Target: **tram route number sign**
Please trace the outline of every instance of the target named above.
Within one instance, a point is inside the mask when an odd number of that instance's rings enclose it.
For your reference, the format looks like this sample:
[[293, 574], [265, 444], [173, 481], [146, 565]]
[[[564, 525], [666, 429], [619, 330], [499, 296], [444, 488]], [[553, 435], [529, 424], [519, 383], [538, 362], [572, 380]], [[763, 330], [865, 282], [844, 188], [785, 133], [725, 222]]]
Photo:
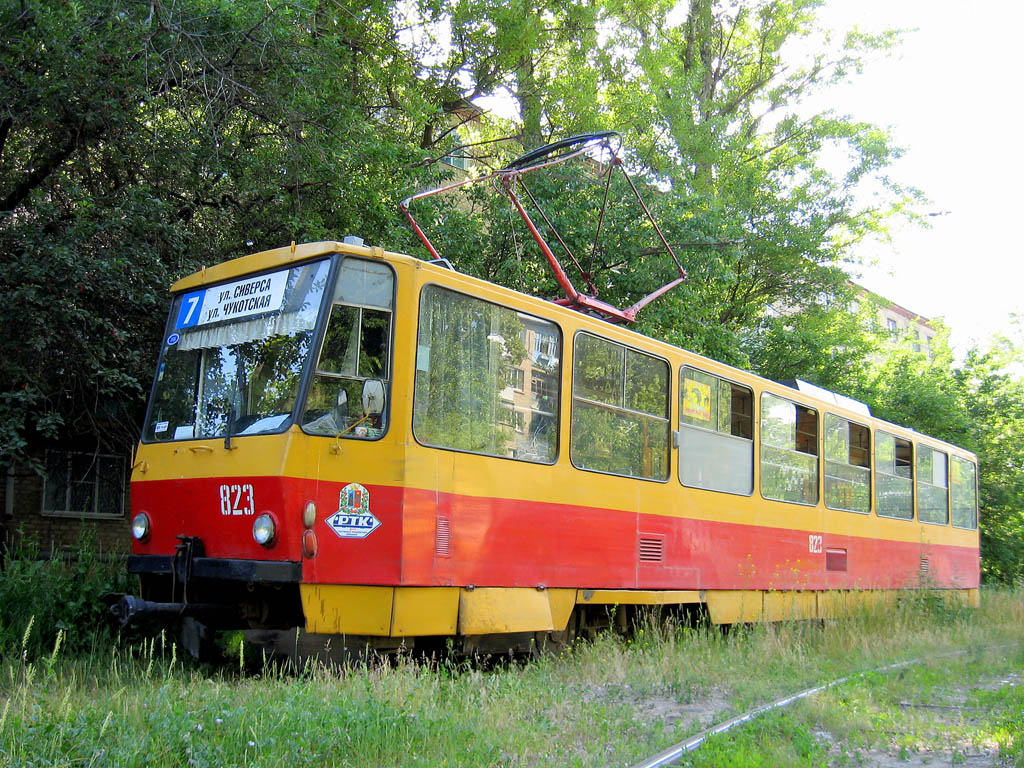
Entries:
[[351, 483], [343, 488], [339, 495], [339, 510], [324, 521], [341, 539], [364, 539], [381, 526], [381, 521], [373, 515], [370, 509], [370, 494], [366, 488], [357, 483]]
[[175, 324], [176, 330], [272, 312], [281, 309], [289, 270], [283, 270], [274, 273], [247, 278], [189, 293], [183, 296]]

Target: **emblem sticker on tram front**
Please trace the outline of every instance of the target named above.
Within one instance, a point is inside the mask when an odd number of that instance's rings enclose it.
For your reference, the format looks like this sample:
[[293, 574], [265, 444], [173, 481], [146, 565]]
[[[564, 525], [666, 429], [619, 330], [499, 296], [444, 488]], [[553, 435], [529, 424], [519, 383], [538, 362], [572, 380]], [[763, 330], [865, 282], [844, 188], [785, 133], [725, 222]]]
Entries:
[[339, 537], [346, 539], [355, 538], [364, 539], [381, 525], [380, 520], [375, 517], [370, 510], [370, 499], [369, 492], [364, 487], [357, 483], [351, 483], [343, 488], [340, 493], [339, 504], [339, 510], [324, 521]]

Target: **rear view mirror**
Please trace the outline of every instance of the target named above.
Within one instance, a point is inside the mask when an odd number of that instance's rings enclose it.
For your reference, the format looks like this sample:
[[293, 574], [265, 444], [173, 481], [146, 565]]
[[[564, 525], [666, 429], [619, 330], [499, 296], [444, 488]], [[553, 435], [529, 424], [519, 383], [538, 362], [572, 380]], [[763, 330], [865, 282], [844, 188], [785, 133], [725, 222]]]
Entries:
[[385, 389], [383, 380], [377, 379], [368, 379], [363, 382], [361, 401], [362, 399], [362, 404], [363, 414], [367, 416], [383, 414], [386, 398]]

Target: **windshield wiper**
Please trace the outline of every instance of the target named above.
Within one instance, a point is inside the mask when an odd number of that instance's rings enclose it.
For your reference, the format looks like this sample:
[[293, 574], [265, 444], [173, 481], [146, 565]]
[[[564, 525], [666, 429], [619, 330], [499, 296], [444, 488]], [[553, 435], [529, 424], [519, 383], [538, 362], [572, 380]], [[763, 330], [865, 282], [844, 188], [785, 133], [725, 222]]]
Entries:
[[225, 449], [231, 449], [231, 437], [234, 430], [235, 422], [235, 414], [234, 403], [229, 404], [224, 445]]

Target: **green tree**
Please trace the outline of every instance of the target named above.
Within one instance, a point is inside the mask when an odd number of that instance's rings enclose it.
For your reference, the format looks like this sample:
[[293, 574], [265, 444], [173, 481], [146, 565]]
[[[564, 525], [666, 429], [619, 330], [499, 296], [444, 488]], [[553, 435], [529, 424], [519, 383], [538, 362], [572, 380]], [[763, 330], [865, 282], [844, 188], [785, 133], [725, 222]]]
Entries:
[[972, 350], [956, 373], [957, 382], [965, 393], [963, 407], [968, 421], [966, 447], [978, 454], [980, 467], [980, 488], [982, 567], [985, 578], [993, 582], [1024, 583], [1024, 447], [1018, 437], [1024, 433], [1024, 382], [1019, 373], [1024, 354], [1006, 338], [997, 338], [988, 351]]
[[382, 2], [356, 8], [342, 3], [237, 3], [191, 0], [169, 5], [90, 0], [62, 4], [25, 0], [0, 7], [0, 292], [6, 297], [0, 308], [0, 462], [27, 454], [30, 441], [65, 433], [94, 435], [108, 447], [134, 441], [166, 310], [166, 288], [174, 278], [228, 257], [283, 244], [357, 233], [370, 240], [388, 241], [401, 225], [394, 212], [396, 202], [431, 173], [415, 140], [442, 97], [435, 83], [417, 78], [418, 64], [398, 43], [394, 6]]
[[[915, 194], [890, 182], [883, 171], [900, 154], [883, 130], [833, 113], [809, 113], [804, 104], [818, 92], [847, 77], [867, 53], [889, 49], [897, 39], [892, 34], [871, 38], [853, 34], [834, 46], [816, 21], [817, 0], [723, 3], [710, 0], [690, 0], [684, 24], [657, 37], [637, 35], [637, 58], [649, 87], [640, 90], [625, 86], [616, 94], [617, 116], [637, 127], [633, 142], [639, 156], [659, 159], [651, 169], [664, 175], [676, 196], [690, 199], [683, 221], [699, 219], [703, 225], [690, 239], [725, 245], [687, 251], [687, 263], [700, 287], [679, 302], [711, 332], [705, 352], [721, 355], [721, 345], [742, 350], [741, 337], [760, 324], [767, 306], [785, 306], [789, 315], [809, 307], [822, 294], [840, 294], [847, 277], [836, 267], [849, 258], [847, 247], [903, 207]], [[869, 208], [856, 202], [855, 189], [870, 178], [889, 191]], [[844, 149], [850, 160], [844, 172], [833, 171], [822, 159], [828, 149]], [[816, 43], [815, 52], [799, 60], [792, 51]]]
[[979, 465], [979, 509], [983, 578], [988, 582], [1019, 583], [1024, 577], [1024, 451], [1017, 436], [1024, 431], [1024, 380], [1018, 374], [1024, 354], [1006, 338], [996, 337], [988, 349], [971, 349], [961, 365], [954, 365], [946, 340], [947, 334], [942, 332], [932, 346], [934, 357], [914, 352], [906, 340], [898, 340], [883, 361], [876, 367], [865, 391], [858, 396], [871, 404], [875, 415], [953, 443], [977, 454]]
[[[841, 292], [847, 278], [838, 265], [848, 258], [848, 244], [884, 227], [885, 218], [905, 211], [918, 194], [889, 180], [885, 169], [900, 153], [883, 130], [836, 114], [811, 112], [804, 105], [813, 96], [856, 71], [863, 56], [890, 49], [899, 37], [893, 33], [870, 37], [853, 33], [834, 44], [816, 22], [817, 0], [778, 2], [691, 0], [680, 23], [673, 24], [673, 4], [654, 2], [588, 3], [570, 10], [543, 7], [531, 16], [515, 3], [499, 7], [465, 0], [451, 11], [456, 44], [443, 66], [452, 84], [463, 82], [467, 99], [504, 89], [518, 108], [521, 123], [514, 132], [527, 147], [538, 141], [588, 130], [614, 128], [624, 134], [627, 167], [637, 177], [691, 279], [641, 315], [640, 331], [736, 364], [750, 365], [743, 341], [761, 325], [767, 306], [784, 304], [791, 312], [806, 309], [823, 293]], [[597, 185], [571, 192], [566, 172], [556, 176], [563, 191], [541, 196], [559, 216], [560, 231], [588, 257], [583, 267], [606, 300], [627, 306], [671, 278], [676, 267], [631, 227], [605, 231], [607, 247], [590, 251], [582, 232], [593, 233], [601, 192]], [[457, 251], [461, 268], [542, 295], [552, 295], [552, 282], [522, 266], [523, 253], [504, 235], [473, 255]], [[505, 212], [497, 205], [488, 223], [473, 225], [476, 233], [496, 234]], [[861, 204], [854, 192], [870, 179], [885, 192]], [[822, 159], [838, 150], [848, 155], [847, 167], [836, 171]], [[801, 46], [812, 51], [801, 60], [792, 53]], [[523, 62], [529, 62], [530, 84], [525, 87]], [[625, 199], [619, 188], [611, 199]]]
[[861, 299], [850, 285], [843, 285], [831, 294], [823, 294], [819, 302], [811, 303], [798, 312], [790, 314], [786, 311], [772, 313], [762, 321], [760, 326], [742, 338], [742, 348], [754, 370], [760, 375], [776, 381], [799, 379], [851, 396], [865, 393], [871, 378], [872, 360], [881, 352], [882, 342], [872, 327], [878, 308], [873, 301]]

